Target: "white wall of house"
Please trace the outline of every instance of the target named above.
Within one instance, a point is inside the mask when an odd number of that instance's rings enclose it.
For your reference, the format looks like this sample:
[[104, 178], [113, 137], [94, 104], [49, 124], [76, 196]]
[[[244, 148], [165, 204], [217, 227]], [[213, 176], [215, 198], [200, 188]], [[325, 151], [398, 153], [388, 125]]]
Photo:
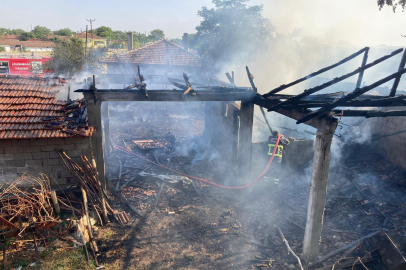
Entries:
[[10, 52], [11, 50], [9, 45], [0, 45], [0, 47], [6, 48], [5, 49], [6, 52]]
[[41, 52], [52, 51], [54, 50], [53, 48], [43, 47], [45, 48], [37, 47], [26, 47], [24, 48], [28, 51]]

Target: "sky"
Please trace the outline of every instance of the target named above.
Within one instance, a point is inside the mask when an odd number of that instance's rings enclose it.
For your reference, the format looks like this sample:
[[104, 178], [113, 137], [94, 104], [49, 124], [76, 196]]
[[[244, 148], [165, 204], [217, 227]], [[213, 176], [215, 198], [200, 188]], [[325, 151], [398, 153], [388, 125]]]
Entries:
[[[18, 5], [13, 1], [1, 0], [1, 10], [0, 27], [30, 29], [36, 25], [42, 25], [54, 30], [67, 27], [77, 31], [84, 30], [88, 23], [85, 19], [97, 19], [93, 24], [94, 28], [103, 25], [109, 26], [116, 30], [129, 30], [141, 32], [148, 32], [157, 28], [164, 30], [168, 38], [180, 38], [184, 32], [193, 33], [201, 18], [197, 16], [197, 11], [203, 6], [212, 7], [211, 0], [151, 0], [147, 1], [131, 0], [42, 0], [38, 1], [28, 0], [19, 0]], [[326, 42], [337, 42], [341, 41], [359, 46], [371, 46], [382, 45], [403, 46], [406, 41], [400, 34], [406, 34], [406, 14], [400, 10], [395, 13], [387, 6], [380, 12], [376, 4], [376, 0], [342, 0], [338, 1], [328, 0], [313, 0], [309, 1], [287, 0], [251, 0], [250, 4], [264, 4], [264, 16], [271, 20], [277, 33], [287, 34], [298, 28], [302, 30], [301, 35], [313, 37]]]

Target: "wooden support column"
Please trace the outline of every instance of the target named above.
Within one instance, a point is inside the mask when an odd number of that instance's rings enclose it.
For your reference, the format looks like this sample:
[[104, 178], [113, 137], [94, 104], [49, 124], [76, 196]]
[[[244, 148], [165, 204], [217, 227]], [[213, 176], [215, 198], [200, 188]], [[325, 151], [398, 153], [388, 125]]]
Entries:
[[241, 101], [240, 122], [240, 133], [239, 140], [238, 161], [239, 175], [242, 177], [246, 176], [251, 170], [252, 146], [253, 121], [254, 113], [254, 103], [250, 101]]
[[111, 153], [112, 149], [111, 136], [110, 131], [109, 106], [109, 102], [103, 102], [101, 108], [101, 109], [107, 113], [102, 114], [106, 116], [105, 120], [104, 118], [103, 121], [103, 128], [104, 138], [103, 138], [105, 154], [110, 153]]
[[308, 204], [307, 217], [303, 247], [303, 256], [310, 261], [315, 259], [319, 252], [319, 248], [323, 224], [323, 218], [326, 201], [327, 188], [330, 159], [332, 139], [337, 125], [333, 124], [318, 129], [315, 142], [315, 147], [312, 171], [310, 187], [310, 191]]
[[93, 100], [93, 96], [85, 94], [86, 103], [88, 116], [88, 124], [95, 129], [96, 134], [91, 137], [91, 145], [92, 147], [91, 152], [93, 152], [93, 156], [91, 157], [95, 159], [96, 165], [100, 182], [104, 190], [106, 186], [105, 171], [104, 157], [103, 144], [103, 135], [101, 113], [101, 103], [100, 101], [94, 104]]

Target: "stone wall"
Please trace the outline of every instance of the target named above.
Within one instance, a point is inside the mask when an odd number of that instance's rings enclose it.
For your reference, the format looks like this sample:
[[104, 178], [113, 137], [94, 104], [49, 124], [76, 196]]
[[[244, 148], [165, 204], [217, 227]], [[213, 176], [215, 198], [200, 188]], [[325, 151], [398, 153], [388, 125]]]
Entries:
[[[24, 173], [28, 173], [35, 176], [41, 173], [53, 178], [60, 184], [74, 183], [76, 179], [68, 170], [65, 166], [62, 160], [54, 149], [63, 149], [67, 155], [80, 164], [82, 164], [80, 156], [84, 155], [89, 158], [90, 154], [89, 147], [89, 138], [84, 138], [78, 137], [76, 138], [60, 138], [38, 139], [6, 140], [0, 140], [0, 183], [9, 183]], [[51, 179], [51, 184], [54, 184]]]
[[[380, 140], [373, 141], [373, 145], [377, 145], [375, 147], [379, 148], [377, 152], [390, 161], [396, 165], [400, 166], [406, 170], [406, 132], [399, 134], [380, 139]], [[378, 118], [368, 119], [371, 123], [373, 138], [377, 137], [391, 134], [399, 131], [406, 130], [406, 117], [387, 117], [383, 118]], [[401, 108], [392, 107], [391, 110], [396, 110]]]

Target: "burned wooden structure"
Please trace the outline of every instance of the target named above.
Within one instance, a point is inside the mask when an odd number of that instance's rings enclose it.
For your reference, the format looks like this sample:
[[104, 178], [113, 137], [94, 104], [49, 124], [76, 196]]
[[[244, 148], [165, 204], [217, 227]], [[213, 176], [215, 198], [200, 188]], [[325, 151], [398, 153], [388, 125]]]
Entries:
[[[295, 120], [299, 124], [303, 123], [317, 129], [307, 215], [307, 220], [303, 248], [303, 254], [307, 260], [313, 261], [319, 252], [319, 248], [322, 229], [330, 161], [330, 150], [334, 133], [339, 122], [338, 117], [368, 117], [406, 116], [406, 110], [387, 110], [382, 107], [405, 106], [406, 95], [395, 95], [401, 77], [405, 72], [406, 52], [404, 52], [399, 67], [398, 71], [367, 86], [360, 88], [364, 71], [400, 53], [404, 50], [400, 49], [367, 64], [369, 48], [364, 48], [339, 62], [288, 84], [280, 86], [263, 95], [259, 94], [254, 83], [253, 77], [247, 67], [247, 74], [252, 88], [234, 86], [234, 76], [227, 75], [230, 81], [230, 86], [214, 86], [208, 85], [195, 88], [186, 75], [184, 75], [184, 83], [172, 81], [174, 85], [183, 90], [152, 90], [146, 91], [146, 86], [134, 90], [130, 89], [97, 89], [95, 81], [89, 89], [75, 90], [83, 93], [87, 102], [89, 124], [96, 129], [96, 135], [92, 139], [93, 149], [100, 179], [105, 186], [103, 147], [103, 139], [101, 115], [101, 103], [105, 101], [175, 101], [180, 102], [203, 101], [241, 101], [238, 166], [242, 176], [250, 171], [254, 105], [260, 106], [266, 121], [266, 115], [262, 108], [273, 111]], [[297, 95], [279, 94], [284, 90], [341, 65], [360, 55], [363, 55], [361, 65], [358, 69], [315, 87], [307, 89]], [[320, 91], [355, 75], [358, 76], [355, 90], [348, 93], [342, 92], [327, 94], [315, 94]], [[394, 79], [390, 94], [386, 96], [366, 95], [367, 92]], [[353, 107], [357, 108], [368, 107], [368, 109], [348, 109]]]

